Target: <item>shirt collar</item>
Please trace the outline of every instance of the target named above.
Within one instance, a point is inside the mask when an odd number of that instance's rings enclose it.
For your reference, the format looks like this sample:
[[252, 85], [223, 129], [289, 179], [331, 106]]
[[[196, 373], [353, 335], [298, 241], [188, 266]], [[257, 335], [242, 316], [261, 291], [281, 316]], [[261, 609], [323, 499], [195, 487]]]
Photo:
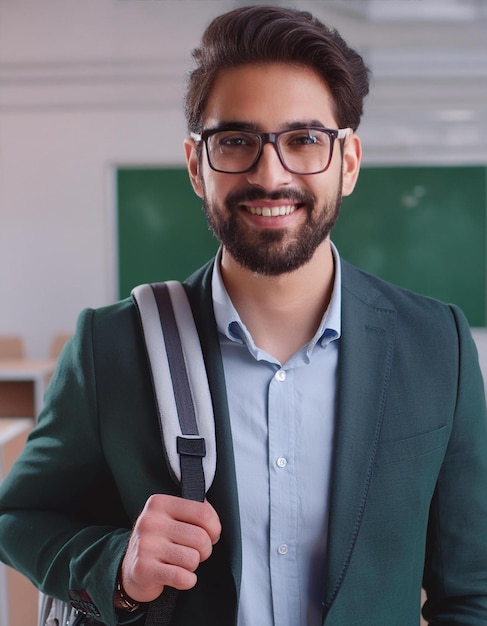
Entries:
[[[212, 278], [212, 295], [216, 322], [218, 331], [232, 341], [255, 347], [250, 334], [243, 323], [228, 294], [224, 285], [220, 269], [221, 253], [221, 247], [215, 259]], [[322, 318], [319, 328], [305, 350], [309, 355], [317, 343], [324, 348], [332, 341], [338, 339], [341, 335], [341, 265], [339, 253], [332, 242], [331, 246], [335, 268], [333, 290], [329, 305]]]

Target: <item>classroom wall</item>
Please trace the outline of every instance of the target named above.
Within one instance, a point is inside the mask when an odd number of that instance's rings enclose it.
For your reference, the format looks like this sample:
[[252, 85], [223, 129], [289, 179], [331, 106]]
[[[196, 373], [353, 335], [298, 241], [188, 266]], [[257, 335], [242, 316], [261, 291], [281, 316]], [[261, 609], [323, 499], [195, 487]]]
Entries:
[[20, 333], [26, 340], [29, 355], [42, 357], [54, 332], [73, 329], [79, 311], [86, 306], [100, 306], [113, 300], [116, 293], [115, 200], [112, 182], [114, 168], [123, 162], [168, 164], [181, 159], [181, 146], [185, 131], [180, 106], [180, 96], [185, 67], [175, 44], [188, 51], [193, 44], [185, 38], [182, 15], [173, 12], [160, 16], [160, 5], [127, 2], [46, 0], [41, 3], [26, 0], [0, 2], [0, 287], [3, 295], [0, 310], [0, 332]]
[[[0, 0], [0, 291], [0, 333], [19, 333], [25, 337], [29, 356], [44, 356], [53, 333], [73, 329], [78, 312], [86, 306], [99, 306], [113, 301], [118, 295], [117, 270], [115, 170], [120, 166], [182, 166], [185, 129], [181, 103], [184, 73], [190, 64], [190, 53], [211, 16], [243, 3], [227, 0]], [[432, 22], [430, 16], [403, 16], [400, 21], [371, 14], [379, 2], [351, 3], [305, 0], [283, 3], [309, 9], [336, 26], [363, 53], [375, 73], [361, 130], [365, 164], [487, 165], [487, 38], [485, 15], [473, 13], [481, 3], [443, 1], [442, 23]], [[388, 0], [387, 8], [406, 5], [402, 0]], [[453, 15], [462, 6], [470, 10], [470, 15]], [[371, 15], [363, 13], [370, 5]]]

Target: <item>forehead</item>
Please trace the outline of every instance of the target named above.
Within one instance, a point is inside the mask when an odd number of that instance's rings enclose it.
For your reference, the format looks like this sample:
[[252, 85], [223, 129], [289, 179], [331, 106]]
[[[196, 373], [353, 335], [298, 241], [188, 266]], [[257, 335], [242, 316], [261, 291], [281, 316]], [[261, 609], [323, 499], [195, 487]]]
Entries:
[[222, 70], [217, 76], [209, 95], [203, 115], [203, 127], [215, 127], [223, 122], [246, 122], [268, 131], [277, 130], [297, 121], [319, 121], [325, 126], [336, 127], [336, 119], [333, 99], [329, 88], [315, 71], [305, 66], [275, 63], [251, 64]]

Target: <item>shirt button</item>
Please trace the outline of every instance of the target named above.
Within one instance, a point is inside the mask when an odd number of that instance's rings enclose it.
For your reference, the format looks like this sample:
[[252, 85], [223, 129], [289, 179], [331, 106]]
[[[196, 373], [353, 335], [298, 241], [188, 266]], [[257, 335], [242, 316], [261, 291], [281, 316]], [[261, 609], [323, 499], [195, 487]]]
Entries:
[[275, 377], [277, 381], [282, 382], [286, 380], [286, 373], [284, 370], [280, 369], [280, 370], [276, 372]]
[[282, 457], [280, 457], [277, 459], [277, 463], [278, 467], [282, 468], [286, 467], [287, 463], [287, 462], [286, 458]]
[[278, 546], [278, 553], [281, 555], [286, 555], [288, 552], [288, 547], [286, 544], [282, 544]]

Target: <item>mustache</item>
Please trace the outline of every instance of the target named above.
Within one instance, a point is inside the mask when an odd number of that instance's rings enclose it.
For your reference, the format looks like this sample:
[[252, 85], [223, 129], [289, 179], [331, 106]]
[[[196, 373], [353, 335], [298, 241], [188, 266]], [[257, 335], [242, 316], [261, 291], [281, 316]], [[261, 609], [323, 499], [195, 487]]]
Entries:
[[262, 200], [290, 200], [311, 207], [315, 204], [316, 200], [315, 196], [311, 192], [302, 190], [289, 188], [289, 189], [276, 190], [272, 192], [267, 192], [263, 189], [252, 187], [242, 189], [233, 191], [228, 194], [225, 200], [227, 208], [232, 209], [249, 201]]

